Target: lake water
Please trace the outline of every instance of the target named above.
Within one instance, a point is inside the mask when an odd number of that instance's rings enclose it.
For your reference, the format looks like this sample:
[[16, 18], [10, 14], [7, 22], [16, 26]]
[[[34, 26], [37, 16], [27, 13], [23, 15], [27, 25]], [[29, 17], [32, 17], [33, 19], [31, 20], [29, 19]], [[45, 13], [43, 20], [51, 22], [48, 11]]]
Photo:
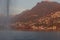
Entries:
[[35, 32], [23, 31], [0, 31], [0, 40], [60, 40], [60, 32]]

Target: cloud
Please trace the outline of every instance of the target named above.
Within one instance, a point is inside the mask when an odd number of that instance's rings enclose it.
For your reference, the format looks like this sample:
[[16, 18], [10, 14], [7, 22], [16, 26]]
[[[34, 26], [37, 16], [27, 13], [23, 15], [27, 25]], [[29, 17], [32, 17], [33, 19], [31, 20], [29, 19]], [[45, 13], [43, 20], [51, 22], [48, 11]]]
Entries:
[[11, 14], [14, 15], [18, 14], [27, 9], [28, 8], [24, 8], [14, 7], [10, 7], [9, 10], [10, 16]]

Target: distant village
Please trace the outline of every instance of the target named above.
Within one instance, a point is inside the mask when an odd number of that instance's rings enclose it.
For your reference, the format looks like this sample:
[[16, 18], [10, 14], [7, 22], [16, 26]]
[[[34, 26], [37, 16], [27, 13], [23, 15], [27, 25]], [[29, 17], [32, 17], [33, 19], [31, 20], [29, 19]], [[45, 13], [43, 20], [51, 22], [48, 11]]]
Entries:
[[[60, 22], [60, 11], [54, 13], [52, 13], [46, 16], [42, 17], [36, 20], [38, 21], [34, 22], [31, 21], [27, 22], [18, 22], [11, 24], [11, 28], [14, 30], [18, 30], [21, 31], [19, 30], [24, 31], [60, 31], [60, 24], [59, 26]], [[34, 16], [34, 15], [33, 14], [33, 16]]]

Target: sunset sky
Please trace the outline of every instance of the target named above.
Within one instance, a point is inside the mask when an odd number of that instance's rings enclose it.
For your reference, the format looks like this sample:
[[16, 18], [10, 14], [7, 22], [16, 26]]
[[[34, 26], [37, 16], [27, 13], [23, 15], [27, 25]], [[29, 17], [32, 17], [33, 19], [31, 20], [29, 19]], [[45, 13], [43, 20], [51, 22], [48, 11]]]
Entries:
[[[27, 9], [31, 9], [33, 7], [38, 3], [36, 2], [40, 2], [44, 0], [10, 0], [10, 2], [9, 6], [10, 4], [9, 9], [10, 12], [8, 13], [13, 14], [18, 14]], [[0, 15], [2, 12], [5, 16], [6, 12], [6, 1], [8, 0], [0, 0]], [[60, 0], [54, 0], [52, 1], [60, 2]], [[49, 0], [51, 1], [53, 0]]]

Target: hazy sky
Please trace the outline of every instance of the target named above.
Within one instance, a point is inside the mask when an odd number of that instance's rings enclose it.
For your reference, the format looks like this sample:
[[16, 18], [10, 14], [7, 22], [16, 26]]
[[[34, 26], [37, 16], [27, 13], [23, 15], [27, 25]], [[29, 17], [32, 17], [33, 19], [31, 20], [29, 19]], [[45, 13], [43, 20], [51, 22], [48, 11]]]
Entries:
[[4, 14], [4, 15], [8, 14], [6, 13], [7, 9], [6, 11], [7, 7], [6, 9], [7, 0], [0, 0], [0, 15]]
[[[8, 13], [12, 14], [16, 14], [20, 13], [25, 10], [27, 9], [31, 9], [33, 7], [38, 3], [36, 2], [41, 2], [43, 0], [10, 0], [10, 5], [9, 3], [10, 7], [9, 10], [11, 11]], [[3, 13], [4, 15], [7, 14], [6, 11], [6, 2], [7, 4], [6, 0], [0, 0], [0, 14]], [[52, 1], [60, 2], [60, 0], [54, 0]], [[50, 0], [50, 1], [51, 1], [52, 0]]]

